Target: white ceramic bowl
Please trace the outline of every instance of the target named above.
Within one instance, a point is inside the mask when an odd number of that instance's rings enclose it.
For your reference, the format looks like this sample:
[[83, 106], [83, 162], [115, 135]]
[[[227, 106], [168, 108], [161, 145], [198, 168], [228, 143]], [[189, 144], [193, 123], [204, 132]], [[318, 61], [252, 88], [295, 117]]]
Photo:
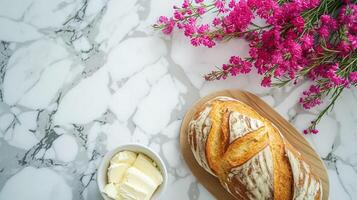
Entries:
[[154, 193], [151, 199], [152, 200], [156, 200], [163, 192], [166, 189], [168, 176], [167, 174], [167, 170], [164, 163], [157, 153], [156, 153], [151, 149], [148, 147], [138, 144], [125, 144], [127, 145], [122, 145], [106, 153], [106, 154], [103, 158], [99, 166], [97, 174], [97, 182], [99, 189], [100, 192], [102, 196], [105, 200], [113, 200], [113, 199], [109, 197], [103, 192], [104, 188], [107, 183], [107, 172], [110, 162], [111, 158], [116, 154], [121, 151], [127, 150], [139, 153], [142, 153], [146, 155], [152, 159], [158, 166], [162, 174], [163, 178], [163, 182], [157, 189]]

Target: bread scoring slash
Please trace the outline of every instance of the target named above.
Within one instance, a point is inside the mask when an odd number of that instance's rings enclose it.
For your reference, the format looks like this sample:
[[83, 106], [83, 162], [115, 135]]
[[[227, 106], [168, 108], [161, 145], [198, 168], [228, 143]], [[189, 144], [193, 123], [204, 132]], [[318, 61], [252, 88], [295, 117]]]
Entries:
[[304, 161], [300, 154], [282, 135], [273, 123], [259, 115], [256, 111], [247, 105], [233, 98], [220, 96], [213, 99], [202, 106], [195, 114], [189, 125], [188, 132], [188, 139], [194, 156], [199, 165], [212, 175], [218, 178], [224, 188], [237, 199], [252, 200], [322, 200], [322, 187], [321, 182], [311, 170], [309, 165]]

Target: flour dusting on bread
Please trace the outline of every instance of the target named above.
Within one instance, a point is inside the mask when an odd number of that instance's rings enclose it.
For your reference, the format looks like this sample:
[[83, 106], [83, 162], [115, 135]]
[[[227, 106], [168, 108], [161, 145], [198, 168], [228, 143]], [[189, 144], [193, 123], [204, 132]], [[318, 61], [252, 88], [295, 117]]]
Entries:
[[[252, 158], [242, 165], [232, 168], [228, 176], [228, 181], [233, 183], [233, 179], [236, 179], [247, 187], [246, 191], [248, 198], [251, 199], [268, 200], [273, 199], [273, 165], [271, 151], [268, 145], [264, 150], [260, 152]], [[237, 191], [238, 193], [242, 193], [242, 189], [241, 191]], [[239, 190], [238, 186], [236, 189]]]
[[242, 114], [238, 112], [231, 112], [230, 116], [229, 117], [229, 122], [230, 138], [229, 143], [231, 143], [235, 140], [245, 135], [250, 132], [258, 129], [264, 125], [261, 121], [247, 116]]
[[[296, 200], [314, 200], [318, 192], [321, 191], [321, 185], [319, 181], [315, 177], [311, 176], [310, 175], [310, 167], [303, 161], [298, 159], [291, 151], [287, 149], [286, 151], [290, 162], [293, 174], [294, 180], [294, 195], [293, 199]], [[320, 195], [320, 200], [322, 196], [323, 195]]]
[[188, 130], [189, 138], [189, 142], [191, 145], [191, 149], [195, 158], [201, 167], [202, 167], [208, 172], [215, 176], [215, 175], [210, 168], [208, 164], [205, 152], [207, 138], [212, 125], [209, 116], [208, 116], [211, 109], [211, 107], [206, 107], [199, 115], [199, 116], [196, 120], [192, 120], [189, 125], [189, 132]]

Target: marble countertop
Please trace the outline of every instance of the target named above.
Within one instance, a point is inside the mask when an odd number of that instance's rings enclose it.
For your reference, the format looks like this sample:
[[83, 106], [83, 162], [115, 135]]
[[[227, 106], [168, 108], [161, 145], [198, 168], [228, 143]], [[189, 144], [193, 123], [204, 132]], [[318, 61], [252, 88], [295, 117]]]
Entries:
[[[299, 129], [303, 130], [310, 120], [314, 118], [318, 109], [305, 111], [296, 102], [308, 83], [282, 89], [272, 89], [260, 88], [257, 74], [216, 82], [205, 82], [201, 76], [226, 61], [231, 54], [247, 55], [247, 44], [240, 40], [234, 40], [211, 49], [191, 47], [182, 34], [176, 33], [171, 37], [163, 36], [152, 30], [150, 26], [160, 14], [169, 14], [174, 1], [155, 0], [0, 0], [0, 187], [0, 200], [80, 200], [96, 200], [101, 198], [96, 185], [96, 170], [103, 154], [121, 144], [136, 142], [149, 146], [159, 153], [167, 164], [169, 175], [169, 186], [161, 199], [176, 199], [205, 200], [214, 199], [192, 175], [183, 160], [179, 149], [178, 136], [181, 120], [188, 108], [200, 97], [217, 90], [231, 88], [245, 89], [260, 96]], [[305, 135], [327, 165], [330, 181], [330, 200], [357, 199], [357, 88], [345, 91], [333, 111], [320, 122], [318, 135]]]

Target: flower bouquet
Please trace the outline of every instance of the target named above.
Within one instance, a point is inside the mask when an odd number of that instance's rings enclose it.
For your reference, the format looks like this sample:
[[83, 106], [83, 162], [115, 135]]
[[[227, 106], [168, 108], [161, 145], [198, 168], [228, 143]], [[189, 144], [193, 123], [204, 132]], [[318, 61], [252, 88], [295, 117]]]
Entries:
[[[262, 77], [261, 85], [265, 87], [280, 87], [290, 84], [296, 84], [302, 80], [311, 79], [312, 83], [308, 90], [304, 91], [299, 102], [306, 110], [321, 104], [326, 97], [330, 98], [326, 105], [304, 133], [317, 133], [316, 125], [327, 112], [331, 110], [344, 89], [357, 85], [357, 1], [345, 0], [248, 0], [232, 1], [216, 0], [209, 3], [203, 0], [190, 1], [184, 0], [180, 7], [173, 6], [173, 17], [161, 16], [153, 27], [160, 30], [165, 34], [170, 34], [175, 27], [182, 30], [185, 36], [189, 38], [193, 46], [205, 46], [212, 49], [217, 42], [225, 41], [235, 38], [243, 38], [249, 42], [249, 57], [241, 57], [232, 55], [229, 61], [203, 77], [208, 81], [221, 80], [229, 76], [236, 76], [250, 73], [254, 66]], [[203, 23], [208, 19], [209, 23]]]

